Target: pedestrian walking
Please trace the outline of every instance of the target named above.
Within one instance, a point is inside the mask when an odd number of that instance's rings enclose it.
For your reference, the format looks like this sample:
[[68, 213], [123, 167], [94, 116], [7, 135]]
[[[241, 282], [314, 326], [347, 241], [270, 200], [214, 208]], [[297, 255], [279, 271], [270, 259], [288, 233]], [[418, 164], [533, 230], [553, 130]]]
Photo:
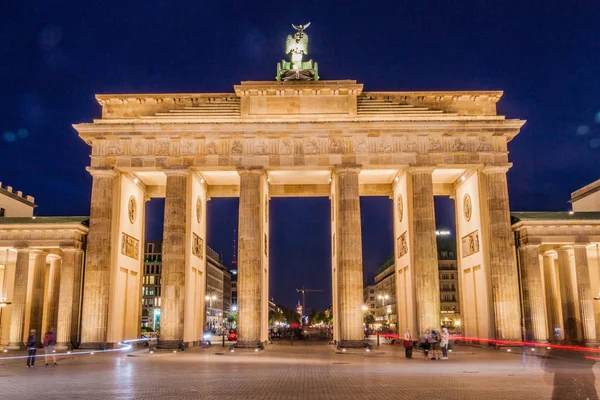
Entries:
[[424, 358], [425, 360], [429, 360], [429, 353], [430, 345], [429, 340], [430, 332], [431, 331], [427, 330], [422, 333], [422, 334], [420, 338], [420, 343], [421, 347], [423, 350], [424, 354]]
[[52, 358], [53, 366], [57, 368], [56, 356], [55, 352], [56, 338], [56, 333], [54, 327], [50, 326], [47, 332], [45, 333], [43, 342], [45, 353], [45, 366], [49, 368], [49, 362]]
[[432, 360], [438, 360], [440, 359], [439, 354], [439, 339], [435, 330], [431, 330], [428, 340], [429, 340], [430, 348], [432, 352]]
[[409, 329], [406, 329], [406, 331], [404, 335], [404, 340], [403, 344], [405, 348], [405, 358], [408, 359], [412, 359], [412, 356], [413, 344]]
[[446, 327], [443, 327], [442, 329], [440, 345], [441, 345], [442, 355], [442, 360], [447, 360], [448, 358], [448, 353], [449, 335], [448, 331]]
[[28, 352], [27, 363], [27, 367], [34, 367], [36, 357], [37, 345], [37, 341], [38, 341], [35, 329], [31, 329], [30, 334], [27, 339], [26, 345], [27, 347]]

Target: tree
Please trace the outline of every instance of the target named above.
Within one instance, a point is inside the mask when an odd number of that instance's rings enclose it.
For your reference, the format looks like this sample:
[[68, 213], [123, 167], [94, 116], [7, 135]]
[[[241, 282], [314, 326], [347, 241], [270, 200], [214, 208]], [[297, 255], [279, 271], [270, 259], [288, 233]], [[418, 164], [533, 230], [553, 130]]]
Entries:
[[365, 313], [364, 320], [365, 324], [368, 326], [375, 323], [375, 319], [373, 315], [369, 313], [367, 313], [366, 315]]
[[285, 323], [286, 321], [285, 317], [282, 311], [278, 308], [277, 310], [271, 311], [269, 313], [269, 324], [273, 326], [276, 322]]
[[237, 323], [238, 317], [238, 313], [236, 312], [230, 312], [227, 318], [227, 321], [231, 324]]

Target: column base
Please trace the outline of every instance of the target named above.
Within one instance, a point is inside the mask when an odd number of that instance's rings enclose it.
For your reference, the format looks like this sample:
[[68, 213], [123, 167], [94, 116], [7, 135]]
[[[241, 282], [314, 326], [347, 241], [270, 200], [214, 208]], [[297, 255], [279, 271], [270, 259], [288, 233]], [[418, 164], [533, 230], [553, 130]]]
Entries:
[[114, 343], [92, 342], [87, 342], [89, 343], [81, 343], [78, 348], [78, 349], [97, 350], [103, 350], [112, 349], [116, 346], [115, 345]]
[[598, 341], [598, 340], [593, 339], [583, 340], [583, 346], [588, 347], [597, 347], [599, 342]]
[[57, 343], [55, 347], [56, 350], [65, 351], [74, 349], [71, 343]]
[[156, 349], [161, 350], [176, 350], [185, 351], [186, 347], [185, 343], [181, 340], [158, 340], [156, 344]]
[[342, 340], [338, 342], [337, 347], [339, 349], [343, 348], [354, 349], [363, 349], [368, 347], [372, 347], [370, 344], [363, 340]]
[[237, 341], [236, 343], [232, 345], [233, 348], [240, 349], [264, 349], [264, 345], [262, 342], [258, 341]]
[[10, 351], [13, 350], [22, 350], [26, 349], [27, 346], [23, 343], [15, 342], [11, 343], [9, 343], [5, 348], [5, 349]]

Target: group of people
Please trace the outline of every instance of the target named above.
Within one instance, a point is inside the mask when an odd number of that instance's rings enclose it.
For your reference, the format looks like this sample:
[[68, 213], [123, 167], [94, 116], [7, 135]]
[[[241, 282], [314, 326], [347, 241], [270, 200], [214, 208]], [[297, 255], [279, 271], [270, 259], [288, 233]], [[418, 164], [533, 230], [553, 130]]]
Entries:
[[[419, 339], [419, 345], [423, 351], [425, 360], [447, 360], [448, 358], [449, 333], [446, 327], [443, 327], [440, 333], [434, 329], [429, 329], [423, 332]], [[404, 335], [403, 344], [405, 348], [405, 358], [412, 359], [412, 353], [414, 345], [414, 341], [410, 333], [409, 329], [407, 329]], [[432, 354], [431, 359], [429, 354], [430, 350]], [[440, 358], [440, 348], [442, 353]]]
[[[56, 333], [54, 327], [50, 326], [48, 330], [44, 335], [43, 340], [41, 343], [45, 351], [45, 367], [50, 367], [49, 361], [52, 361], [54, 367], [58, 366], [56, 359], [55, 348], [57, 340]], [[39, 346], [39, 343], [36, 329], [31, 329], [30, 333], [25, 344], [28, 350], [27, 363], [28, 368], [34, 367], [36, 359], [36, 353]]]

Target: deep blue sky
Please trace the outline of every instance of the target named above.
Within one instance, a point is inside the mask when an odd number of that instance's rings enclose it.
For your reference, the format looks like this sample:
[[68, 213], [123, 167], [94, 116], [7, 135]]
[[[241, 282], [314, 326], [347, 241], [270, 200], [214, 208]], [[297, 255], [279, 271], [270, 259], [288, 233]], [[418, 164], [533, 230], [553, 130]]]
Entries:
[[[283, 56], [283, 43], [292, 23], [313, 22], [309, 29], [311, 57], [319, 62], [321, 79], [357, 79], [368, 90], [439, 90], [500, 89], [505, 91], [498, 110], [509, 117], [529, 120], [520, 134], [509, 146], [514, 167], [508, 175], [512, 210], [565, 210], [570, 192], [600, 177], [600, 30], [597, 17], [599, 8], [596, 1], [383, 1], [305, 2], [157, 1], [0, 1], [0, 180], [36, 197], [38, 215], [88, 215], [91, 179], [85, 170], [90, 149], [79, 139], [70, 124], [98, 118], [100, 110], [94, 99], [95, 93], [232, 91], [232, 86], [243, 80], [272, 80], [276, 64]], [[302, 285], [329, 290], [329, 278], [328, 207], [325, 199], [275, 199], [272, 204], [272, 294], [283, 304], [293, 304], [297, 298], [292, 289]], [[392, 250], [390, 201], [378, 198], [362, 200], [365, 268], [369, 274]], [[210, 201], [209, 244], [230, 260], [232, 231], [237, 222], [237, 199]], [[451, 224], [453, 212], [440, 204], [437, 215], [442, 224]], [[316, 306], [326, 306], [329, 294], [314, 297]], [[149, 208], [158, 215], [159, 202], [154, 200]], [[150, 216], [160, 226], [160, 216]]]

